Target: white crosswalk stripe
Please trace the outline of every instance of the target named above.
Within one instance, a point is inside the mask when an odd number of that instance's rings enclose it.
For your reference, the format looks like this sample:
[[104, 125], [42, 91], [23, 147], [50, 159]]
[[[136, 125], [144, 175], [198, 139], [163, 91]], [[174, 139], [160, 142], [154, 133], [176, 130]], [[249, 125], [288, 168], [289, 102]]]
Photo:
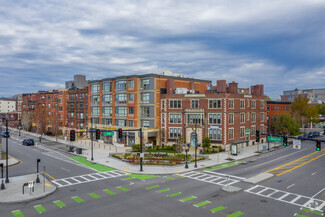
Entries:
[[90, 182], [106, 179], [111, 178], [117, 177], [124, 176], [129, 173], [123, 171], [115, 170], [117, 171], [112, 171], [96, 173], [88, 174], [77, 176], [69, 177], [52, 181], [52, 183], [56, 184], [59, 188], [75, 185]]
[[219, 175], [202, 173], [203, 172], [189, 171], [191, 172], [182, 173], [181, 175], [185, 177], [209, 183], [223, 186], [232, 185], [238, 182], [240, 181], [237, 179], [231, 178], [227, 179], [227, 176], [223, 176]]
[[311, 208], [311, 209], [323, 212], [325, 208], [325, 201], [306, 196], [296, 194], [272, 188], [259, 185], [257, 185], [245, 190], [245, 192], [272, 199], [287, 203], [301, 207]]

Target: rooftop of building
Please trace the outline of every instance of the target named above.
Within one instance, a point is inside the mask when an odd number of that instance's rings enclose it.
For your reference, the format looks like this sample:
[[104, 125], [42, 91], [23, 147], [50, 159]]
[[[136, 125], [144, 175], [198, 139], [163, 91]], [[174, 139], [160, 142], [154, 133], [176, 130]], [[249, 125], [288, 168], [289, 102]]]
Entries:
[[288, 102], [278, 101], [267, 101], [267, 104], [284, 104], [289, 105], [293, 102]]

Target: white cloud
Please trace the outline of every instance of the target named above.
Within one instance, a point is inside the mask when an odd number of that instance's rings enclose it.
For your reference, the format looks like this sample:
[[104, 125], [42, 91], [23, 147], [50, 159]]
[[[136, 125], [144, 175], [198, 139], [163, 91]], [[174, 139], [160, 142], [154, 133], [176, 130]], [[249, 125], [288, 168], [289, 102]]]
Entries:
[[47, 88], [55, 88], [53, 89], [58, 88], [64, 88], [65, 85], [60, 83], [43, 82], [40, 82], [40, 85]]

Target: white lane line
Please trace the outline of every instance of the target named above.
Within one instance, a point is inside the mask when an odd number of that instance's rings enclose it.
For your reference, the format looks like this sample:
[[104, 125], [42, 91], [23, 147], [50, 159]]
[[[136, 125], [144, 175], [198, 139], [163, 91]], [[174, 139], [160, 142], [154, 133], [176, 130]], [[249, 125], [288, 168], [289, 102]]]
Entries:
[[65, 168], [62, 167], [60, 168], [66, 171], [71, 172], [71, 171]]
[[312, 172], [312, 176], [316, 174], [318, 172], [314, 172], [313, 174]]
[[203, 171], [206, 173], [210, 173], [216, 175], [223, 176], [224, 177], [228, 176], [232, 178], [243, 180], [247, 179], [243, 177], [240, 177], [232, 175], [215, 172], [209, 171]]
[[289, 186], [286, 188], [288, 189], [294, 186], [296, 184], [293, 184]]
[[323, 191], [325, 190], [325, 188], [324, 188], [311, 197], [312, 198], [313, 198]]

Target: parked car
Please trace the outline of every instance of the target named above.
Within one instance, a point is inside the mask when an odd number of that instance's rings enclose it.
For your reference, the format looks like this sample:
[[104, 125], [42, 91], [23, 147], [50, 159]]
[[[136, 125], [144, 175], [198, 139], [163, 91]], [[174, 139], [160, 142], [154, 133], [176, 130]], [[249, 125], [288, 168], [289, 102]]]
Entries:
[[313, 132], [314, 137], [316, 137], [320, 136], [320, 133], [316, 131]]
[[313, 138], [313, 132], [309, 132], [307, 135], [307, 138]]
[[34, 146], [34, 140], [32, 139], [24, 139], [22, 143], [22, 145], [30, 146]]
[[302, 135], [298, 136], [298, 140], [299, 139], [302, 141], [304, 141], [306, 137], [305, 135]]
[[4, 138], [10, 138], [9, 132], [1, 132], [1, 136]]

